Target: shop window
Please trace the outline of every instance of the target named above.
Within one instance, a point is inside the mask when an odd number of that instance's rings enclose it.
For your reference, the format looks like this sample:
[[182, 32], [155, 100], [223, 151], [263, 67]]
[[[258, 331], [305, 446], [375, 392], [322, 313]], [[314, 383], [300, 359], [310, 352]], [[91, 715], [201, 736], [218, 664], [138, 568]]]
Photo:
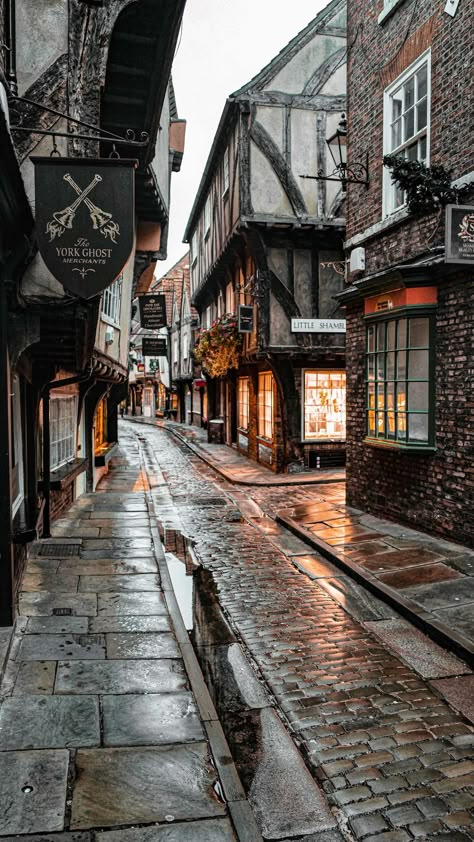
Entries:
[[258, 380], [258, 435], [269, 440], [273, 440], [273, 375], [269, 372], [259, 373]]
[[[428, 52], [414, 63], [385, 90], [384, 97], [384, 154], [396, 155], [410, 160], [429, 164], [430, 114], [430, 53]], [[385, 167], [384, 174], [384, 206], [386, 216], [407, 204], [404, 191], [392, 183], [390, 173]]]
[[394, 443], [408, 447], [424, 447], [433, 445], [434, 434], [431, 392], [432, 376], [432, 321], [430, 317], [417, 315], [375, 321], [367, 326], [366, 410], [367, 414], [367, 436], [371, 439]]
[[95, 414], [94, 424], [95, 430], [95, 452], [96, 454], [105, 448], [108, 444], [107, 431], [107, 403], [106, 399], [102, 399], [98, 405]]
[[248, 430], [249, 420], [249, 378], [243, 377], [238, 379], [238, 427], [243, 430]]
[[121, 275], [117, 280], [104, 290], [102, 301], [101, 316], [118, 325], [120, 322], [121, 298], [122, 280], [122, 276]]
[[308, 441], [335, 440], [345, 440], [346, 432], [346, 374], [342, 371], [304, 371], [304, 439]]
[[50, 401], [50, 466], [52, 471], [75, 459], [76, 451], [77, 400], [75, 396], [56, 397]]

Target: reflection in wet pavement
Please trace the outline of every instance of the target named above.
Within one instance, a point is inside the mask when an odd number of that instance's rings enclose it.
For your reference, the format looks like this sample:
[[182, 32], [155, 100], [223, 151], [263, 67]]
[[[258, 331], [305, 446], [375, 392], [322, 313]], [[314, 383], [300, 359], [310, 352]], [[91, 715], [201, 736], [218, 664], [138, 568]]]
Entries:
[[186, 567], [185, 562], [170, 552], [165, 553], [166, 562], [179, 608], [186, 628], [190, 632], [193, 628], [193, 570]]

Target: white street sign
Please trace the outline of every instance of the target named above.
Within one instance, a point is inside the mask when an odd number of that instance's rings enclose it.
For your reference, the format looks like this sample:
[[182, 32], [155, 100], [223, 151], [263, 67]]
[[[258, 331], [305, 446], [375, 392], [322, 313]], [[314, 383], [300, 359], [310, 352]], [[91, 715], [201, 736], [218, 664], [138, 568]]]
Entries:
[[291, 321], [291, 331], [295, 333], [305, 332], [316, 333], [346, 333], [346, 319], [297, 319], [293, 318]]

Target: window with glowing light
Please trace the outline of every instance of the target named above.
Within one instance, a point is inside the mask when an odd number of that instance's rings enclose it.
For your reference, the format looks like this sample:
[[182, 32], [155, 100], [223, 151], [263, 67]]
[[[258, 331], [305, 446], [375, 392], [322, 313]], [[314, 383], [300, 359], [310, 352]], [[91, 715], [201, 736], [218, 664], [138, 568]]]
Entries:
[[431, 317], [417, 314], [399, 318], [389, 318], [368, 323], [367, 332], [366, 392], [367, 437], [408, 447], [432, 445], [434, 436], [432, 407], [433, 359], [433, 326]]
[[308, 441], [329, 440], [344, 440], [346, 433], [346, 374], [342, 371], [304, 371], [304, 439]]
[[238, 427], [243, 430], [248, 430], [249, 418], [249, 378], [243, 377], [238, 379]]
[[258, 435], [269, 440], [273, 440], [273, 375], [269, 372], [259, 373], [258, 380]]

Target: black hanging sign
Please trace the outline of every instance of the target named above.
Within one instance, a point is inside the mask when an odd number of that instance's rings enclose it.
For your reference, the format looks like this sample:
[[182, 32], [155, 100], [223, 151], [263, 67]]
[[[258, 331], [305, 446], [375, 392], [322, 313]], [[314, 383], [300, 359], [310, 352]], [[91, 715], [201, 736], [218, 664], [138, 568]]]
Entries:
[[144, 357], [167, 356], [167, 347], [166, 338], [162, 337], [143, 337], [142, 342], [142, 354]]
[[135, 202], [134, 193], [136, 161], [123, 159], [105, 159], [50, 157], [31, 157], [35, 170], [36, 234], [41, 255], [47, 267], [66, 290], [84, 299], [88, 299], [102, 292], [120, 275], [130, 257], [134, 241]]
[[446, 237], [445, 260], [448, 263], [453, 263], [474, 264], [474, 205], [469, 206], [455, 205], [447, 205], [446, 210]]
[[150, 330], [157, 330], [167, 326], [166, 307], [166, 297], [162, 294], [157, 295], [145, 295], [139, 296], [140, 323], [142, 328]]
[[254, 330], [254, 310], [253, 306], [239, 305], [238, 322], [238, 331], [241, 333], [252, 333]]

